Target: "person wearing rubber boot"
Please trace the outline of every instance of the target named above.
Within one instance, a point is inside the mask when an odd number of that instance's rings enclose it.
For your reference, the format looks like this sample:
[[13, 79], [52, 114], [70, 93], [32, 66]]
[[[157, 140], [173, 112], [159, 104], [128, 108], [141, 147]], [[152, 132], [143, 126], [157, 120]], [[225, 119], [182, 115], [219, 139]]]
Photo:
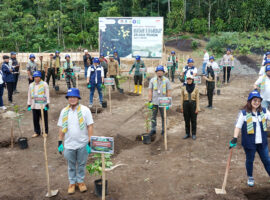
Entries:
[[137, 93], [139, 90], [139, 94], [141, 94], [142, 88], [142, 84], [143, 74], [144, 73], [140, 72], [140, 68], [145, 68], [145, 65], [143, 61], [142, 61], [140, 56], [138, 56], [140, 55], [136, 56], [136, 60], [134, 64], [132, 66], [129, 72], [130, 76], [133, 70], [134, 69], [135, 69], [134, 78], [134, 84], [135, 82], [134, 89], [134, 93]]
[[94, 58], [93, 61], [93, 65], [90, 65], [92, 66], [88, 68], [87, 77], [88, 90], [89, 88], [90, 90], [90, 102], [89, 107], [91, 108], [93, 105], [93, 100], [94, 96], [95, 88], [97, 88], [99, 95], [100, 106], [102, 106], [103, 99], [102, 88], [103, 86], [104, 88], [104, 72], [103, 67], [99, 65], [99, 58]]
[[194, 65], [194, 60], [191, 58], [190, 57], [187, 61], [187, 66], [184, 67], [182, 72], [181, 75], [184, 79], [184, 86], [187, 82], [187, 76], [193, 76], [193, 77], [197, 76], [197, 71], [198, 71], [196, 67]]
[[[150, 80], [149, 87], [148, 97], [149, 103], [149, 108], [152, 109], [152, 117], [151, 122], [152, 120], [150, 136], [152, 136], [156, 134], [156, 127], [157, 123], [156, 120], [159, 109], [161, 115], [162, 121], [162, 130], [161, 134], [163, 135], [164, 134], [164, 108], [158, 106], [159, 104], [159, 100], [158, 102], [159, 97], [171, 97], [171, 89], [172, 91], [171, 85], [169, 79], [164, 76], [165, 71], [163, 66], [161, 65], [160, 65], [156, 67], [156, 76]], [[165, 109], [169, 109], [169, 107], [165, 108]]]
[[247, 182], [248, 186], [253, 187], [255, 183], [253, 176], [253, 164], [256, 152], [258, 153], [266, 171], [270, 177], [270, 161], [268, 145], [267, 132], [267, 123], [270, 119], [270, 114], [268, 110], [262, 107], [261, 102], [262, 102], [262, 98], [256, 89], [249, 94], [246, 105], [243, 108], [238, 115], [238, 118], [235, 126], [233, 139], [230, 142], [230, 148], [236, 147], [237, 143], [237, 139], [240, 133], [242, 138], [241, 141], [243, 147], [246, 155], [246, 170], [248, 178]]
[[34, 127], [34, 131], [35, 133], [31, 136], [34, 138], [40, 136], [41, 132], [40, 122], [41, 116], [41, 104], [36, 104], [35, 101], [35, 97], [38, 96], [44, 96], [46, 99], [47, 103], [44, 108], [43, 111], [44, 111], [45, 131], [46, 132], [42, 134], [48, 134], [48, 115], [49, 105], [50, 101], [49, 88], [47, 83], [41, 79], [42, 75], [40, 71], [35, 71], [33, 75], [34, 81], [29, 85], [28, 94], [28, 99], [27, 103], [28, 105], [27, 110], [30, 111], [32, 110], [33, 119]]
[[[227, 80], [228, 84], [230, 80], [230, 74], [231, 70], [234, 65], [234, 58], [232, 54], [231, 56], [231, 49], [228, 48], [226, 53], [221, 60], [221, 61], [220, 65], [223, 66], [223, 83], [225, 83], [226, 78]], [[227, 70], [227, 76], [225, 79], [226, 73], [226, 68]]]
[[18, 61], [17, 60], [16, 56], [16, 52], [11, 52], [11, 56], [10, 58], [9, 65], [13, 67], [15, 70], [13, 75], [14, 77], [13, 93], [15, 94], [20, 92], [17, 91], [17, 84], [19, 79], [20, 71], [20, 66]]
[[53, 54], [50, 54], [50, 59], [47, 63], [45, 67], [46, 81], [49, 86], [50, 79], [52, 76], [53, 84], [53, 88], [55, 88], [56, 70], [57, 71], [55, 63], [55, 60], [53, 58]]
[[259, 72], [259, 76], [262, 76], [266, 74], [265, 72], [265, 68], [270, 65], [270, 57], [268, 60], [267, 58], [264, 62], [263, 67], [262, 66]]
[[61, 70], [62, 72], [62, 77], [65, 77], [65, 80], [67, 84], [67, 88], [70, 89], [71, 87], [71, 81], [72, 83], [73, 88], [77, 87], [76, 86], [76, 82], [75, 73], [73, 71], [73, 67], [74, 67], [73, 63], [70, 59], [70, 55], [66, 54], [65, 57], [66, 61], [63, 66], [63, 70]]
[[81, 98], [79, 89], [75, 88], [70, 88], [67, 93], [66, 98], [68, 101], [68, 105], [61, 111], [57, 126], [59, 127], [58, 146], [58, 151], [61, 155], [63, 152], [68, 164], [68, 173], [69, 181], [68, 194], [74, 194], [76, 186], [79, 188], [80, 192], [84, 192], [88, 190], [84, 182], [86, 166], [88, 156], [91, 152], [90, 139], [93, 134], [93, 119], [90, 110], [79, 102]]
[[[113, 55], [111, 55], [109, 56], [108, 69], [108, 77], [113, 78], [114, 78], [116, 87], [119, 92], [122, 93], [123, 93], [123, 88], [122, 90], [119, 86], [119, 80], [118, 80], [120, 73], [119, 65], [117, 60], [115, 60]], [[114, 85], [112, 86], [113, 90], [115, 90], [115, 86]]]
[[186, 139], [190, 137], [190, 130], [192, 133], [192, 139], [196, 141], [197, 117], [199, 110], [200, 112], [199, 99], [199, 91], [195, 84], [194, 83], [194, 78], [190, 73], [187, 77], [187, 84], [183, 87], [181, 91], [180, 106], [180, 111], [183, 113], [185, 122], [185, 127], [186, 135], [182, 139]]
[[60, 79], [61, 70], [60, 72], [61, 66], [61, 62], [60, 51], [57, 50], [55, 53], [55, 56], [52, 58], [55, 60], [56, 72], [55, 71], [56, 75], [56, 77], [59, 81]]
[[256, 89], [260, 89], [261, 95], [261, 96], [263, 100], [261, 103], [261, 106], [266, 109], [269, 109], [270, 101], [270, 65], [267, 65], [265, 69], [265, 75], [259, 77], [257, 81], [255, 82], [254, 87]]
[[9, 65], [9, 56], [4, 55], [3, 58], [2, 70], [4, 82], [5, 82], [7, 87], [8, 93], [8, 100], [10, 105], [12, 106], [14, 105], [13, 100], [13, 91], [15, 82], [14, 75], [15, 69], [14, 67]]
[[34, 78], [32, 77], [34, 72], [38, 70], [38, 66], [36, 62], [35, 61], [35, 56], [34, 54], [30, 54], [29, 59], [31, 60], [27, 63], [26, 67], [28, 76], [29, 85], [30, 84], [34, 81]]
[[212, 64], [214, 61], [214, 57], [212, 56], [210, 57], [210, 61], [211, 62], [207, 63], [206, 70], [206, 74], [203, 76], [206, 81], [207, 93], [208, 100], [208, 104], [207, 108], [212, 109], [213, 97], [215, 86], [215, 75], [214, 70]]
[[178, 68], [178, 59], [175, 54], [175, 51], [172, 51], [170, 57], [169, 55], [168, 61], [174, 62], [172, 63], [174, 64], [170, 67], [170, 71], [169, 69], [168, 72], [169, 74], [170, 72], [169, 77], [171, 77], [171, 81], [174, 82], [175, 74], [175, 72]]

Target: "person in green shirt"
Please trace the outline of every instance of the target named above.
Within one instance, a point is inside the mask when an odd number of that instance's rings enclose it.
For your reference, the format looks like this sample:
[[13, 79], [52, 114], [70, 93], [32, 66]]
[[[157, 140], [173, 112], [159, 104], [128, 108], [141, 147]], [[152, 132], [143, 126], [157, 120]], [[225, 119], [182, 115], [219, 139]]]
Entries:
[[145, 73], [141, 72], [140, 73], [140, 68], [144, 68], [144, 69], [146, 68], [144, 62], [142, 61], [140, 56], [138, 55], [136, 56], [136, 60], [132, 66], [129, 72], [130, 76], [133, 70], [134, 69], [135, 69], [134, 76], [134, 84], [135, 82], [134, 89], [134, 93], [137, 93], [138, 91], [138, 87], [139, 89], [139, 94], [141, 94], [142, 88], [142, 84], [143, 74]]
[[171, 81], [174, 82], [175, 72], [178, 68], [178, 59], [175, 54], [175, 51], [172, 51], [170, 57], [169, 55], [168, 61], [171, 61], [172, 63], [172, 65], [170, 66], [168, 66], [168, 77], [171, 77]]
[[66, 61], [64, 63], [62, 72], [62, 76], [64, 79], [64, 76], [67, 84], [68, 89], [72, 88], [71, 87], [71, 81], [74, 89], [75, 87], [76, 89], [76, 82], [75, 75], [73, 71], [74, 64], [73, 63], [70, 59], [70, 55], [66, 54], [68, 55], [65, 55], [65, 57]]

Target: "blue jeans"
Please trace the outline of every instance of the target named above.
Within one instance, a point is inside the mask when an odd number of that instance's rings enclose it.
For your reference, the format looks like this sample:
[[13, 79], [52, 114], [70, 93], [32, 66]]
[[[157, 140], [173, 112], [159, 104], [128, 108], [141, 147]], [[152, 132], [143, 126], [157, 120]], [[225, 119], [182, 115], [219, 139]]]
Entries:
[[68, 173], [70, 185], [71, 184], [81, 183], [84, 182], [86, 165], [87, 160], [88, 156], [86, 145], [85, 146], [79, 149], [74, 150], [70, 149], [64, 149], [64, 156], [67, 160], [68, 164]]
[[85, 77], [86, 79], [87, 77], [87, 72], [89, 67], [87, 66], [85, 66], [85, 75], [84, 73]]
[[261, 104], [262, 107], [266, 109], [268, 109], [270, 104], [270, 101], [263, 100]]
[[97, 88], [99, 95], [99, 99], [101, 104], [103, 102], [103, 98], [101, 84], [91, 84], [90, 93], [90, 104], [93, 104], [93, 100], [95, 89], [96, 88]]
[[206, 64], [208, 63], [203, 63], [202, 69], [202, 73], [205, 74], [206, 74], [205, 67], [206, 69]]
[[251, 177], [253, 176], [253, 164], [255, 156], [255, 154], [257, 151], [259, 155], [261, 160], [264, 165], [265, 169], [270, 177], [270, 160], [268, 146], [263, 147], [262, 144], [256, 144], [256, 149], [244, 149], [246, 154], [246, 167], [247, 175]]
[[4, 106], [3, 105], [3, 98], [4, 88], [3, 84], [0, 84], [0, 107]]

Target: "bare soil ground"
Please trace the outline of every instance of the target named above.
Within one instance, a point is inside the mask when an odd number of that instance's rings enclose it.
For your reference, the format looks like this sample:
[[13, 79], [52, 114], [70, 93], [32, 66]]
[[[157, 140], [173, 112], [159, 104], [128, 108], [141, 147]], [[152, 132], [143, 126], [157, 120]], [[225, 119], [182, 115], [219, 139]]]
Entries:
[[[168, 113], [168, 151], [164, 151], [163, 139], [160, 135], [160, 118], [158, 118], [158, 131], [156, 141], [147, 146], [136, 140], [136, 136], [145, 132], [144, 124], [143, 105], [147, 101], [147, 97], [137, 96], [121, 95], [117, 92], [112, 93], [112, 114], [106, 109], [98, 115], [93, 114], [95, 123], [94, 128], [94, 135], [115, 137], [115, 153], [113, 157], [113, 163], [119, 162], [129, 164], [106, 174], [109, 182], [109, 193], [106, 199], [111, 200], [220, 200], [270, 199], [269, 194], [270, 185], [269, 179], [260, 160], [257, 155], [254, 165], [254, 175], [256, 183], [255, 188], [248, 188], [246, 184], [245, 155], [241, 145], [234, 150], [227, 188], [227, 195], [219, 196], [215, 194], [214, 188], [221, 188], [227, 159], [229, 153], [228, 146], [229, 141], [232, 137], [235, 122], [239, 109], [245, 104], [247, 96], [258, 75], [233, 75], [231, 83], [226, 86], [222, 86], [220, 96], [214, 95], [214, 110], [206, 110], [207, 98], [202, 95], [200, 105], [202, 109], [198, 116], [197, 135], [197, 141], [181, 139], [185, 135], [183, 116], [179, 111], [180, 93], [180, 84], [178, 80], [173, 85], [173, 106]], [[32, 139], [33, 129], [31, 112], [26, 112], [27, 82], [23, 74], [19, 84], [20, 94], [14, 95], [15, 103], [22, 105], [24, 116], [22, 121], [23, 135], [28, 138], [29, 148], [23, 151], [16, 144], [14, 149], [7, 147], [0, 148], [0, 200], [40, 200], [45, 199], [46, 189], [46, 180], [43, 150], [43, 137]], [[66, 159], [57, 153], [58, 135], [57, 121], [61, 110], [67, 103], [65, 97], [66, 88], [65, 81], [60, 81], [60, 92], [56, 93], [50, 86], [51, 101], [49, 116], [48, 157], [51, 182], [51, 189], [59, 189], [60, 193], [52, 200], [75, 200], [98, 199], [94, 194], [94, 180], [100, 177], [92, 177], [86, 174], [85, 182], [88, 188], [87, 192], [82, 194], [78, 191], [72, 196], [67, 195], [68, 180]], [[10, 138], [10, 120], [0, 118], [0, 143], [7, 143]], [[81, 104], [89, 105], [89, 91], [86, 87], [85, 81], [81, 78], [79, 85], [82, 97]], [[125, 81], [122, 85], [126, 92], [129, 90], [129, 83]], [[205, 87], [203, 83], [200, 87], [200, 92], [204, 93]], [[15, 135], [18, 136], [19, 132], [15, 127]], [[6, 103], [7, 97], [6, 90], [4, 97]], [[91, 155], [88, 162], [92, 161]]]

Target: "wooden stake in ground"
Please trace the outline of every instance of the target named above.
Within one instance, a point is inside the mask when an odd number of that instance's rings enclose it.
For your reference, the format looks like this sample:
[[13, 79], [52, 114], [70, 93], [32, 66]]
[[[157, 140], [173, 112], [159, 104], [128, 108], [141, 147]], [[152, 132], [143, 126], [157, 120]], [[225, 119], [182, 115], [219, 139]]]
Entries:
[[52, 197], [57, 195], [58, 194], [58, 190], [51, 190], [50, 187], [49, 171], [48, 164], [47, 147], [47, 135], [45, 133], [45, 126], [44, 117], [44, 113], [43, 108], [44, 110], [44, 105], [41, 105], [41, 111], [42, 125], [42, 129], [44, 141], [44, 151], [45, 165], [46, 171], [47, 185], [47, 189], [48, 193], [47, 191], [46, 197]]
[[131, 77], [130, 75], [129, 78], [129, 90], [127, 91], [131, 92], [130, 89]]
[[225, 174], [223, 184], [221, 189], [219, 189], [215, 188], [216, 195], [217, 194], [226, 194], [226, 190], [225, 190], [227, 182], [228, 174], [230, 166], [230, 164], [232, 156], [233, 148], [232, 149], [231, 147], [230, 152], [227, 162]]
[[164, 141], [165, 149], [167, 152], [167, 114], [166, 107], [162, 108], [164, 109]]
[[14, 146], [14, 123], [12, 118], [11, 120], [11, 148], [15, 147]]
[[101, 154], [102, 158], [102, 200], [105, 200], [105, 194], [106, 196], [105, 192], [106, 186], [106, 182], [105, 167], [105, 157], [104, 153]]
[[225, 66], [225, 84], [227, 84], [227, 66]]
[[111, 86], [109, 86], [109, 103], [110, 109], [110, 113], [112, 113], [112, 111], [111, 106], [112, 108], [111, 99]]

